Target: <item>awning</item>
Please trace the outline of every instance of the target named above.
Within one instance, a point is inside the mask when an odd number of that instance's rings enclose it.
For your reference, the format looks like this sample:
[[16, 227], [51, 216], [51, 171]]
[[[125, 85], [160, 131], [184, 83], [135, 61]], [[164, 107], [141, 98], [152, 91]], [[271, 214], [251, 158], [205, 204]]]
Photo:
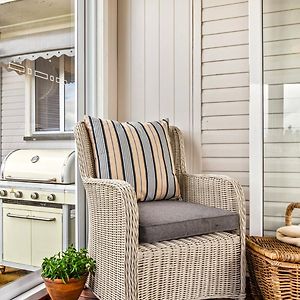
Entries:
[[16, 63], [21, 64], [24, 60], [29, 60], [33, 61], [40, 57], [45, 59], [49, 59], [54, 56], [59, 57], [63, 55], [71, 56], [69, 57], [75, 56], [75, 52], [74, 48], [71, 48], [67, 49], [63, 49], [48, 51], [39, 52], [23, 54], [19, 55], [2, 58], [0, 58], [0, 64], [6, 65], [10, 63]]
[[53, 55], [63, 55], [58, 53], [59, 49], [66, 49], [68, 50], [74, 48], [75, 42], [74, 43], [75, 36], [73, 28], [67, 28], [63, 29], [32, 34], [20, 36], [13, 38], [0, 40], [0, 62], [4, 61], [9, 62], [12, 58], [16, 59], [29, 59], [33, 60], [36, 59], [38, 54], [50, 52], [54, 51]]

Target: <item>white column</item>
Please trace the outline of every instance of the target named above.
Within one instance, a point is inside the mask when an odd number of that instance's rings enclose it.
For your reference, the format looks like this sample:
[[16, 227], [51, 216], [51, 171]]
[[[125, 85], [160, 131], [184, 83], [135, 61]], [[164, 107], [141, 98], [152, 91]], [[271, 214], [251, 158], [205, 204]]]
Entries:
[[250, 145], [249, 152], [250, 159], [249, 160], [250, 178], [249, 182], [250, 190], [250, 235], [263, 235], [263, 175], [264, 177], [263, 168], [263, 51], [262, 28], [262, 0], [251, 0], [249, 3], [249, 62], [250, 84], [249, 125], [249, 140]]
[[[105, 118], [117, 119], [117, 0], [76, 0], [76, 44], [77, 62], [76, 71], [77, 93], [77, 119], [78, 121], [83, 119], [84, 114]], [[86, 246], [87, 221], [85, 196], [78, 168], [76, 174], [77, 183], [76, 204], [76, 247], [82, 247]]]

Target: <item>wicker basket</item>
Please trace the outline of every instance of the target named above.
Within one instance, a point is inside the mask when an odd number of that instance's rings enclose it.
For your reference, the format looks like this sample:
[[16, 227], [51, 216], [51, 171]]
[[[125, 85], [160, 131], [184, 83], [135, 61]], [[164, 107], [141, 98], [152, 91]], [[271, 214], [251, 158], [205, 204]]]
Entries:
[[[300, 299], [300, 248], [281, 242], [274, 237], [246, 237], [247, 247], [247, 259], [250, 276], [251, 288], [252, 295], [254, 298], [267, 299], [284, 299], [288, 300], [295, 299]], [[291, 203], [286, 210], [286, 225], [291, 225], [292, 214], [293, 208], [300, 208], [300, 203]]]

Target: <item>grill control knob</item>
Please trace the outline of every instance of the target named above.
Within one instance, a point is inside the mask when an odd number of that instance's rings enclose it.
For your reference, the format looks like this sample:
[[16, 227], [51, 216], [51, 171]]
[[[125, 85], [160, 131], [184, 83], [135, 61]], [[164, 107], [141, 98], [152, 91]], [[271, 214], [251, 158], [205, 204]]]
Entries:
[[39, 198], [39, 194], [37, 192], [33, 192], [31, 195], [31, 199], [34, 199], [35, 200]]
[[7, 194], [7, 190], [1, 190], [0, 192], [0, 196], [4, 197], [7, 196], [8, 192]]
[[21, 191], [16, 191], [15, 193], [15, 197], [18, 198], [22, 198], [23, 194]]
[[51, 194], [47, 196], [47, 200], [50, 201], [54, 201], [56, 198], [55, 194]]

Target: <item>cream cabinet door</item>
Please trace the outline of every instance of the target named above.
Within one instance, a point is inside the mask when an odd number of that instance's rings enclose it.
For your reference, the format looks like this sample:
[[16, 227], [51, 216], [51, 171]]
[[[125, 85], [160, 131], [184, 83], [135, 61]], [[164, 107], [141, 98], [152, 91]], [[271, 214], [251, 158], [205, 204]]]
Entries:
[[[37, 211], [32, 211], [32, 218], [33, 216], [32, 225], [32, 265], [37, 267], [41, 266], [42, 261], [44, 257], [52, 256], [58, 252], [62, 251], [62, 214], [60, 213], [43, 212]], [[37, 219], [43, 218], [43, 221]], [[36, 217], [36, 220], [33, 218]]]
[[31, 214], [29, 210], [14, 209], [10, 208], [3, 208], [3, 260], [23, 264], [31, 265], [31, 220], [23, 218]]

